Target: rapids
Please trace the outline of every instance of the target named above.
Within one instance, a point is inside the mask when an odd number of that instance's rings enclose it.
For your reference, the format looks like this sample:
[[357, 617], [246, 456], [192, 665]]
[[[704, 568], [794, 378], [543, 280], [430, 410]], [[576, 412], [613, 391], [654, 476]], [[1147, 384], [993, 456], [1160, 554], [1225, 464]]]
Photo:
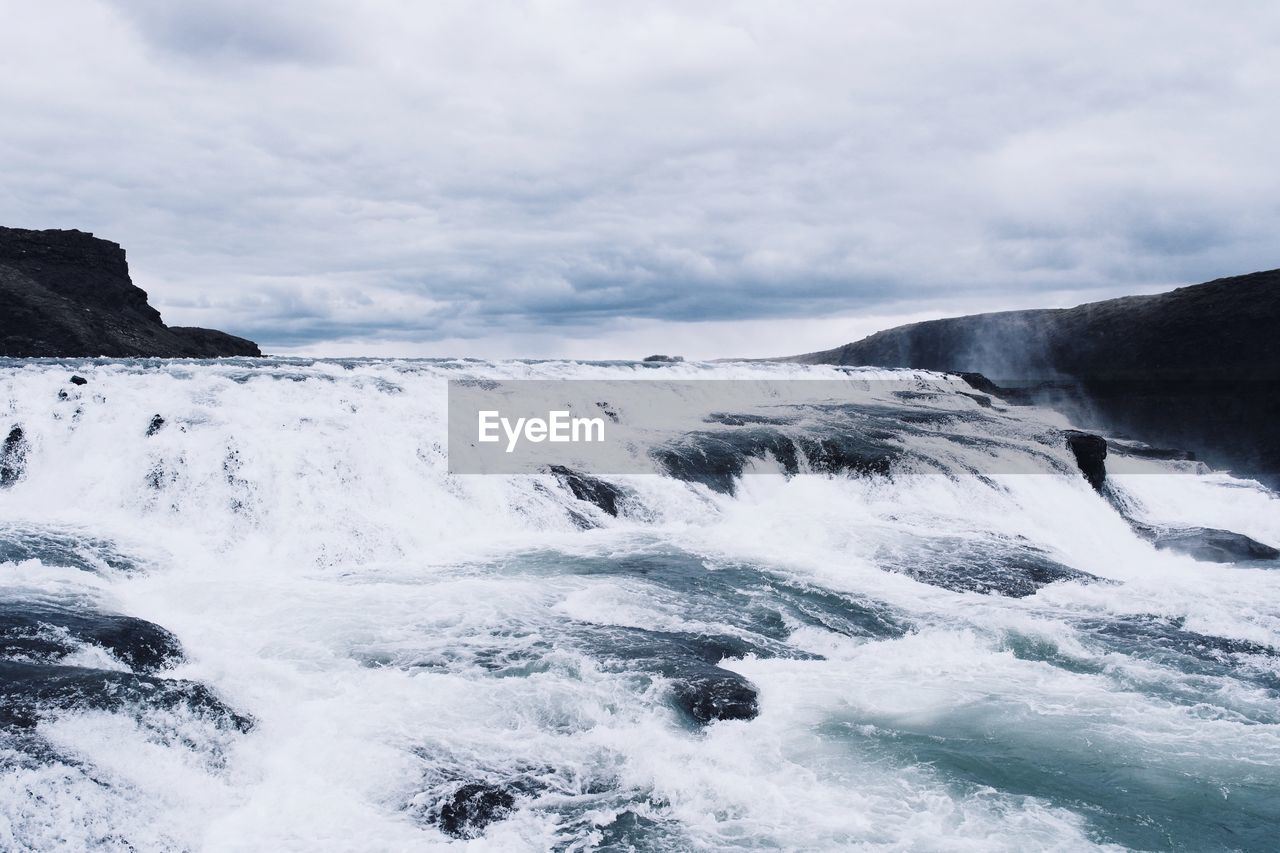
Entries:
[[[1215, 563], [1162, 547], [1143, 529], [1227, 531], [1280, 546], [1280, 498], [1255, 483], [1159, 454], [1126, 456], [1100, 494], [1077, 470], [1061, 415], [958, 390], [938, 374], [781, 365], [267, 359], [214, 361], [0, 361], [4, 481], [0, 499], [0, 848], [19, 850], [429, 850], [768, 850], [1274, 849], [1280, 814], [1280, 565], [1267, 557]], [[816, 431], [785, 439], [736, 414], [653, 450], [655, 475], [457, 475], [448, 473], [446, 381], [453, 379], [822, 379], [846, 384], [858, 410], [839, 409]], [[875, 464], [848, 464], [853, 416], [875, 418]], [[977, 470], [971, 459], [996, 449], [1019, 469]], [[883, 379], [916, 383], [920, 393], [887, 397], [874, 390]]]

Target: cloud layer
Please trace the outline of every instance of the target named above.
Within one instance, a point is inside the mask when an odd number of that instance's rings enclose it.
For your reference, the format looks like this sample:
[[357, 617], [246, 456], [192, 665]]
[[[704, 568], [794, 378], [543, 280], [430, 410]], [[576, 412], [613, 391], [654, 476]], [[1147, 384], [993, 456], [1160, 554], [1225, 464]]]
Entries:
[[402, 0], [169, 3], [164, 0], [67, 0], [12, 9], [0, 31], [0, 222], [24, 227], [82, 227], [126, 245], [137, 278], [172, 323], [212, 325], [250, 336], [272, 350], [554, 355], [651, 330], [655, 344], [703, 327], [722, 330], [709, 354], [773, 354], [766, 319], [792, 331], [848, 316], [851, 333], [800, 348], [825, 348], [865, 330], [865, 317], [1070, 303], [1280, 265], [1280, 171], [1273, 166], [1280, 129], [1280, 6], [1244, 2], [1225, 12], [1204, 4], [1083, 2], [847, 3], [406, 2]]

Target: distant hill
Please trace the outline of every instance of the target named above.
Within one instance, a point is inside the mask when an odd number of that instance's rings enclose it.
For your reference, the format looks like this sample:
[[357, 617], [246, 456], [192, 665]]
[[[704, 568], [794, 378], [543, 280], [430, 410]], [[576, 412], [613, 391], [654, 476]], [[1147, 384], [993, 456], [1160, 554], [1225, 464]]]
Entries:
[[1034, 400], [1063, 407], [1076, 419], [1146, 440], [1196, 450], [1207, 461], [1277, 482], [1280, 476], [1280, 270], [1270, 270], [1180, 288], [1161, 294], [1118, 298], [1065, 309], [1014, 311], [921, 322], [890, 329], [834, 349], [783, 359], [808, 364], [866, 365], [982, 373], [998, 383], [1028, 387]]
[[157, 310], [148, 304], [146, 293], [131, 282], [124, 250], [117, 244], [77, 230], [30, 230], [0, 227], [0, 357], [182, 357], [261, 356], [258, 346], [251, 341], [214, 330], [190, 327], [167, 327]]

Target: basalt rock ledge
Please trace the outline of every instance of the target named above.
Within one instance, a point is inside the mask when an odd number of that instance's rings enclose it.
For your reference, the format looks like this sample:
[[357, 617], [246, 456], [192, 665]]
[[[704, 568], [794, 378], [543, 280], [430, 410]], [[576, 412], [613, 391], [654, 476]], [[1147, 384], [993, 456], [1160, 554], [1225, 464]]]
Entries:
[[262, 356], [256, 343], [219, 331], [200, 328], [166, 326], [155, 308], [149, 305], [146, 292], [131, 283], [125, 253], [120, 245], [77, 230], [34, 230], [0, 227], [0, 357], [189, 357]]

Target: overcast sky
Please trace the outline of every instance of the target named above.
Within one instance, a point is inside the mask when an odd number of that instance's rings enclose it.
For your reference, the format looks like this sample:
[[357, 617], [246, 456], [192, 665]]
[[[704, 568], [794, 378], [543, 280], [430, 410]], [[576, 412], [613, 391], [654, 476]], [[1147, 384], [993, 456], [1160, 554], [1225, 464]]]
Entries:
[[1273, 2], [767, 2], [536, 2], [49, 0], [0, 0], [0, 225], [86, 229], [126, 246], [135, 278], [170, 323], [213, 326], [257, 339], [271, 353], [618, 357], [673, 350], [695, 357], [778, 354], [831, 347], [901, 320], [979, 310], [1068, 304], [1280, 266], [1280, 4]]

